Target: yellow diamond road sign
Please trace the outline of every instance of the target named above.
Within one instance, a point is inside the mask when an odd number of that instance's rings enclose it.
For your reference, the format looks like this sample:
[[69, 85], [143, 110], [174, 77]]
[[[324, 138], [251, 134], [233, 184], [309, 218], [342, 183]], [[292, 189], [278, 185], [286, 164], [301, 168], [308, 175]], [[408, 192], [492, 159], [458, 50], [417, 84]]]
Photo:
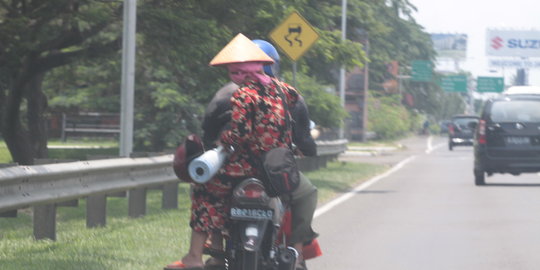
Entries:
[[312, 46], [319, 37], [318, 33], [315, 30], [298, 12], [292, 12], [285, 20], [270, 33], [270, 38], [286, 55], [294, 61], [296, 61]]

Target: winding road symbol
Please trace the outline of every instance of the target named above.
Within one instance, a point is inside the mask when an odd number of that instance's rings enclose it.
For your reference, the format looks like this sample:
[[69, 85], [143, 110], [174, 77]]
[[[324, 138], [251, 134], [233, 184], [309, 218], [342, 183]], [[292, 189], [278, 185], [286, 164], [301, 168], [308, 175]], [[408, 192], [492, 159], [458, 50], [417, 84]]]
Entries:
[[291, 47], [294, 45], [293, 41], [289, 38], [294, 37], [294, 41], [296, 41], [301, 48], [303, 44], [302, 42], [299, 38], [302, 32], [302, 28], [300, 24], [289, 24], [288, 30], [288, 34], [284, 36], [284, 39], [288, 42]]
[[319, 36], [316, 30], [297, 12], [292, 12], [289, 16], [284, 19], [279, 25], [272, 30], [269, 36], [273, 43], [287, 55], [291, 60], [296, 61], [315, 43]]

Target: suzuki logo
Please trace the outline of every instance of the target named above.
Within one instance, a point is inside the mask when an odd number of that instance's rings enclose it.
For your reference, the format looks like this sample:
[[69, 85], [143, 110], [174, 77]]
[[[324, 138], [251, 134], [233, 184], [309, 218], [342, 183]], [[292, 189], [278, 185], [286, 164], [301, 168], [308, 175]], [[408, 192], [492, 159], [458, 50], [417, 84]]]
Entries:
[[524, 129], [524, 126], [522, 124], [518, 123], [516, 123], [515, 127], [517, 127], [515, 128], [519, 130]]
[[503, 48], [503, 41], [505, 41], [501, 38], [497, 36], [498, 37], [496, 37], [491, 40], [491, 44], [492, 48], [493, 48], [497, 50], [501, 48], [502, 46]]

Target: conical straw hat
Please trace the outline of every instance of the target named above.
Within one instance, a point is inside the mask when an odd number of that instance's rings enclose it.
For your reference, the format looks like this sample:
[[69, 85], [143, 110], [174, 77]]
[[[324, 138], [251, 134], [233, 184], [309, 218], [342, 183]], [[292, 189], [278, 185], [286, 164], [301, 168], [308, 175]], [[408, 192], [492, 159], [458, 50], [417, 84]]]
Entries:
[[240, 33], [235, 37], [212, 59], [210, 63], [211, 66], [215, 66], [233, 63], [252, 62], [262, 62], [265, 64], [270, 64], [274, 63], [273, 59], [271, 58], [253, 42], [243, 34]]

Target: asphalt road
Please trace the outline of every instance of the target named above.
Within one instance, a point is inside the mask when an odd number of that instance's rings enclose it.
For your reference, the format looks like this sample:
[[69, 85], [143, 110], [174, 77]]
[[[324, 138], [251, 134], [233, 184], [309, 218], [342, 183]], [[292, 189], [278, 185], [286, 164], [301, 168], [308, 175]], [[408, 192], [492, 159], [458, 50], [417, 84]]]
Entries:
[[472, 147], [457, 147], [449, 151], [444, 137], [415, 137], [403, 141], [405, 149], [374, 156], [344, 155], [341, 159], [355, 162], [373, 162], [390, 164], [395, 167], [387, 174], [373, 179], [351, 192], [317, 209], [314, 227], [320, 235], [319, 240], [324, 256], [308, 261], [309, 270], [339, 269], [344, 270], [396, 270], [455, 270], [540, 269], [540, 176], [536, 174], [524, 174], [520, 176], [498, 175], [486, 178], [487, 186], [475, 187], [472, 171]]

